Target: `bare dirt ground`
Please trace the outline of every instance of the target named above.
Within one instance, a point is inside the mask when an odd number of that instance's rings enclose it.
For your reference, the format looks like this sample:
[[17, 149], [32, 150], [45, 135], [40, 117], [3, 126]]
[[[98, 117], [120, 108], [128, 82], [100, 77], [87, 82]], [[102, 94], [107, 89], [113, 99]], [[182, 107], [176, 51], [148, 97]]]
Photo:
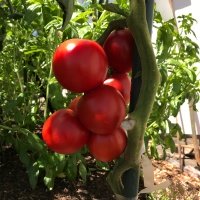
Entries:
[[[192, 169], [181, 172], [180, 168], [177, 167], [173, 164], [168, 161], [153, 161], [153, 165], [155, 168], [154, 175], [155, 173], [155, 183], [160, 183], [165, 180], [170, 180], [171, 184], [168, 188], [162, 191], [156, 192], [154, 194], [156, 200], [161, 200], [162, 198], [160, 197], [164, 196], [168, 198], [166, 199], [173, 200], [200, 200], [200, 178], [198, 174]], [[188, 167], [187, 165], [186, 170]]]
[[[87, 183], [85, 184], [79, 180], [72, 182], [70, 182], [64, 179], [56, 179], [54, 188], [52, 191], [48, 191], [40, 179], [36, 189], [32, 190], [29, 185], [27, 175], [25, 169], [19, 160], [19, 159], [15, 152], [11, 149], [7, 149], [6, 151], [0, 153], [0, 200], [113, 200], [115, 199], [113, 194], [106, 182], [106, 173], [102, 171], [96, 171], [88, 177]], [[199, 177], [194, 176], [190, 173], [185, 172], [181, 173], [180, 169], [176, 167], [171, 163], [167, 161], [153, 161], [153, 165], [155, 169], [155, 183], [159, 183], [167, 179], [171, 181], [171, 186], [165, 190], [160, 191], [153, 194], [153, 199], [164, 200], [200, 200], [200, 182]]]

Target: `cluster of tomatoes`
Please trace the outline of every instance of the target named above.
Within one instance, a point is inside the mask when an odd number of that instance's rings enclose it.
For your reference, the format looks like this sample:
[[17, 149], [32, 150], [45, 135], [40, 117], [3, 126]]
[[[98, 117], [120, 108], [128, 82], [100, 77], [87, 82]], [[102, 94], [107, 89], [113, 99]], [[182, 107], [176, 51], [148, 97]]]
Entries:
[[[104, 44], [103, 47], [94, 41], [85, 39], [70, 39], [60, 44], [54, 52], [53, 61], [53, 71], [56, 78], [61, 85], [66, 89], [76, 93], [81, 93], [70, 104], [68, 108], [59, 110], [52, 114], [45, 122], [43, 126], [42, 133], [43, 139], [49, 148], [56, 152], [64, 154], [70, 154], [75, 153], [81, 149], [86, 144], [90, 152], [96, 159], [105, 162], [118, 158], [123, 152], [127, 143], [126, 131], [120, 126], [126, 115], [126, 106], [130, 100], [130, 95], [131, 81], [128, 73], [132, 68], [132, 60], [134, 41], [129, 29], [115, 30], [109, 35]], [[112, 73], [108, 75], [108, 68]]]

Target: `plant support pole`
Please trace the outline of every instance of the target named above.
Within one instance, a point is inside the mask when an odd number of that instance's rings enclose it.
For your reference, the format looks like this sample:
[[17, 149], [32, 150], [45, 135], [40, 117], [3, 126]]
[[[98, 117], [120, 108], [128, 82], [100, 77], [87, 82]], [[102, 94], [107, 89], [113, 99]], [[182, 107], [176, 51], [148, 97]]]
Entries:
[[[130, 14], [127, 19], [127, 23], [129, 28], [134, 36], [140, 60], [142, 72], [141, 75], [141, 86], [138, 99], [133, 112], [130, 113], [128, 119], [132, 127], [128, 131], [128, 142], [126, 150], [122, 159], [118, 161], [112, 172], [108, 175], [108, 181], [112, 189], [116, 195], [117, 199], [123, 200], [133, 200], [137, 199], [138, 190], [139, 186], [139, 176], [141, 156], [141, 151], [143, 143], [144, 135], [148, 119], [152, 109], [156, 93], [159, 83], [160, 79], [160, 75], [156, 65], [156, 61], [152, 45], [147, 22], [146, 17], [146, 7], [145, 0], [130, 0]], [[131, 169], [132, 171], [132, 181], [128, 184], [132, 184], [132, 189], [130, 189], [134, 191], [129, 191], [125, 188], [126, 186], [122, 180], [123, 174], [128, 172], [127, 171]]]
[[196, 132], [196, 128], [195, 124], [196, 122], [195, 115], [195, 111], [193, 109], [193, 104], [192, 99], [189, 103], [189, 107], [190, 119], [191, 123], [189, 124], [191, 124], [192, 136], [193, 145], [194, 149], [195, 157], [197, 163], [200, 167], [200, 153], [198, 141]]

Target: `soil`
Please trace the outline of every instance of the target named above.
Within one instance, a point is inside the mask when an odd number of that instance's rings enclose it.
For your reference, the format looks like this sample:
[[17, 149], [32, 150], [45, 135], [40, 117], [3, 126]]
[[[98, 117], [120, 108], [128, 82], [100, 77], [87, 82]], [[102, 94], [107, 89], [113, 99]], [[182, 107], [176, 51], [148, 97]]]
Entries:
[[106, 181], [106, 172], [99, 171], [95, 171], [88, 179], [86, 184], [79, 180], [75, 181], [68, 181], [65, 179], [57, 178], [54, 184], [54, 188], [51, 192], [45, 187], [42, 180], [40, 180], [35, 190], [31, 189], [28, 181], [28, 177], [26, 173], [26, 169], [23, 166], [18, 157], [13, 149], [8, 149], [0, 154], [0, 200], [109, 200], [114, 200], [115, 198]]
[[[61, 178], [56, 179], [54, 189], [49, 192], [40, 179], [35, 191], [31, 189], [28, 181], [28, 177], [26, 171], [15, 152], [13, 149], [9, 148], [2, 152], [0, 152], [0, 200], [114, 200], [115, 198], [106, 181], [107, 172], [101, 171], [96, 171], [88, 177], [87, 183], [85, 184], [80, 180], [70, 182], [65, 179]], [[181, 173], [180, 169], [176, 167], [170, 163], [166, 161], [152, 161], [155, 168], [155, 182], [159, 183], [166, 179], [171, 181], [172, 183], [170, 187], [160, 193], [154, 193], [154, 199], [161, 199], [160, 196], [166, 193], [170, 200], [177, 200], [192, 199], [196, 200], [200, 199], [200, 182], [198, 177], [193, 177], [189, 174], [185, 172]], [[174, 198], [174, 193], [177, 195]]]
[[[166, 199], [169, 200], [200, 200], [200, 174], [199, 167], [195, 169], [196, 168], [190, 165], [186, 166], [183, 172], [179, 168], [175, 166], [177, 164], [174, 164], [175, 160], [170, 159], [167, 161], [153, 161], [155, 179], [155, 183], [158, 184], [166, 180], [168, 180], [171, 182], [170, 186], [166, 189], [158, 192], [154, 192], [154, 196], [157, 196], [156, 200], [158, 199], [161, 200], [160, 195], [169, 197]], [[195, 162], [195, 160], [192, 161]]]

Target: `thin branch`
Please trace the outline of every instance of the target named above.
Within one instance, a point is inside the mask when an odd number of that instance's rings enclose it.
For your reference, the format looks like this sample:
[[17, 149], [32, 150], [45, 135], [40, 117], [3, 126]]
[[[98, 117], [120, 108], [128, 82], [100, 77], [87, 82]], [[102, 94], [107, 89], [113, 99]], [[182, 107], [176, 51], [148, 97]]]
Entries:
[[103, 9], [109, 11], [123, 16], [126, 17], [128, 16], [128, 13], [124, 11], [126, 10], [121, 9], [118, 4], [110, 3], [106, 3], [108, 4], [103, 4], [101, 5]]
[[120, 19], [113, 21], [110, 22], [107, 28], [101, 36], [97, 41], [99, 44], [103, 45], [103, 44], [111, 32], [114, 30], [126, 27], [127, 25], [125, 17], [124, 19]]

